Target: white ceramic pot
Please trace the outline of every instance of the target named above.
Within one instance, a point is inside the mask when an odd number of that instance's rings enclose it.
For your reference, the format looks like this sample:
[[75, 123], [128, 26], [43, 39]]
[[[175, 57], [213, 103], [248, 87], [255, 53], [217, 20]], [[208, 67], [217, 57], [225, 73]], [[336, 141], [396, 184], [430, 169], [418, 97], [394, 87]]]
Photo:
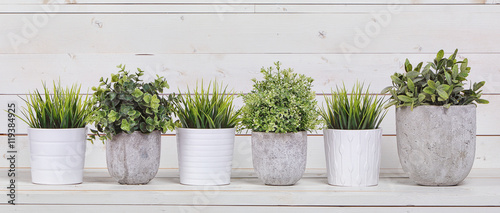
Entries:
[[32, 182], [38, 184], [78, 184], [83, 182], [83, 171], [85, 159], [87, 128], [55, 129], [48, 129], [28, 128], [28, 134], [30, 143], [31, 163], [31, 168]]
[[235, 128], [221, 129], [204, 129], [178, 128], [176, 136], [177, 140], [179, 168], [180, 178], [180, 183], [188, 185], [226, 185], [230, 183], [231, 170], [235, 135]]
[[328, 184], [339, 186], [373, 186], [378, 185], [380, 165], [381, 149], [381, 144], [382, 130], [380, 129], [362, 130], [344, 130], [328, 129], [324, 130], [325, 150], [327, 169]]

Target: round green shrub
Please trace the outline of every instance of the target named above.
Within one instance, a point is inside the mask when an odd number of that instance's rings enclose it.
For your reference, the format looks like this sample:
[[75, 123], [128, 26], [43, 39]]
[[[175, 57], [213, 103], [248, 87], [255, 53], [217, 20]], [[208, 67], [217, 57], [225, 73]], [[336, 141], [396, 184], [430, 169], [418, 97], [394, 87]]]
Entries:
[[266, 69], [262, 67], [261, 72], [264, 76], [264, 80], [260, 81], [253, 79], [254, 84], [253, 89], [249, 94], [243, 95], [244, 105], [242, 108], [242, 127], [257, 132], [269, 132], [282, 133], [315, 130], [319, 124], [318, 113], [316, 109], [317, 103], [315, 99], [315, 92], [311, 90], [313, 79], [302, 74], [298, 75], [290, 68], [282, 70], [280, 67], [280, 62], [275, 62], [276, 70], [275, 72], [272, 66]]

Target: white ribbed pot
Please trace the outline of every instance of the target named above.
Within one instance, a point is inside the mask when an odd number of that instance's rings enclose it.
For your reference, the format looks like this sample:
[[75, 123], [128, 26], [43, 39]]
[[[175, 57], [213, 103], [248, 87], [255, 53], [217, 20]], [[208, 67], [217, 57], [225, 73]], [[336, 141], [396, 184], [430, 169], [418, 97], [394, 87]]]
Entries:
[[374, 186], [378, 185], [380, 165], [382, 129], [361, 130], [348, 130], [324, 129], [324, 139], [325, 151], [327, 170], [328, 184], [338, 186], [355, 186], [359, 187], [370, 186]]
[[87, 128], [53, 129], [28, 128], [28, 134], [30, 143], [31, 167], [32, 182], [38, 184], [78, 184], [83, 182], [83, 171], [85, 159]]
[[205, 129], [183, 128], [177, 128], [176, 132], [178, 153], [178, 157], [180, 180], [180, 184], [193, 185], [225, 185], [230, 184], [232, 162], [235, 134], [235, 128], [217, 129]]
[[106, 158], [109, 174], [121, 184], [134, 185], [140, 185], [149, 183], [156, 175], [159, 168], [161, 153], [161, 135], [160, 131], [156, 130], [146, 134], [138, 131], [128, 134], [123, 132], [113, 136], [112, 139], [106, 142]]
[[276, 133], [252, 132], [251, 141], [252, 139], [252, 151], [253, 165], [258, 177], [264, 184], [269, 185], [284, 186], [293, 185], [300, 180], [305, 170], [307, 157], [307, 132], [303, 131], [295, 133]]
[[463, 181], [468, 175], [474, 162], [476, 141], [476, 105], [463, 105], [461, 106], [452, 106], [448, 109], [441, 106], [417, 106], [412, 110], [408, 107], [396, 108], [396, 126], [398, 153], [402, 167], [408, 174], [411, 180], [420, 185], [437, 186], [456, 185]]

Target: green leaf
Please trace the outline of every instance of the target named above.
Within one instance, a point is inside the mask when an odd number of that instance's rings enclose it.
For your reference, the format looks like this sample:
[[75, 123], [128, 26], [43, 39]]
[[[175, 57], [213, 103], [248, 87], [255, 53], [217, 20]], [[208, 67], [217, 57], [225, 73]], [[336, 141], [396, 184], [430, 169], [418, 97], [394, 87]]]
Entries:
[[482, 99], [477, 99], [476, 102], [480, 104], [487, 104], [490, 102], [488, 100]]
[[122, 119], [121, 128], [121, 129], [127, 132], [130, 132], [131, 127], [129, 122], [128, 121], [124, 119], [123, 121]]
[[403, 95], [398, 95], [398, 97], [397, 95], [398, 99], [404, 102], [412, 103], [414, 100], [410, 97]]
[[443, 86], [445, 85], [441, 85], [437, 87], [436, 90], [438, 94], [443, 100], [447, 100], [449, 97], [448, 93], [444, 90], [442, 86]]
[[135, 88], [134, 92], [132, 94], [134, 97], [138, 98], [143, 95], [143, 93], [139, 88]]
[[436, 89], [437, 86], [436, 85], [434, 81], [430, 80], [428, 80], [427, 83], [430, 88], [435, 89]]
[[405, 69], [407, 72], [412, 71], [412, 66], [408, 59], [406, 59], [405, 62]]
[[436, 61], [440, 61], [444, 56], [444, 50], [440, 50], [437, 54], [437, 55], [435, 59]]
[[431, 95], [435, 93], [435, 89], [433, 89], [430, 87], [426, 87], [423, 89], [423, 93], [424, 92]]
[[415, 79], [419, 74], [420, 76], [420, 73], [416, 71], [411, 71], [406, 73], [407, 78], [412, 79], [412, 80]]
[[408, 83], [408, 87], [411, 92], [415, 92], [415, 86], [413, 82], [410, 78], [406, 79], [408, 80], [407, 85]]
[[482, 87], [485, 85], [485, 81], [480, 81], [482, 82], [474, 83], [473, 86], [473, 91], [477, 91]]
[[391, 78], [393, 82], [399, 85], [404, 84], [404, 83], [401, 79], [394, 75], [392, 75]]

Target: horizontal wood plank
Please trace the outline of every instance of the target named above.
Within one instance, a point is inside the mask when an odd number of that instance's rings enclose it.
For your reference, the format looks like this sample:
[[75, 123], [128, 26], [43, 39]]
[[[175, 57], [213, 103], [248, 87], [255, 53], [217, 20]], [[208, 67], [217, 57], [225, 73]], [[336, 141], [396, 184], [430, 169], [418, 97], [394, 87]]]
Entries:
[[[0, 22], [4, 24], [0, 31], [0, 49], [0, 54], [28, 53], [33, 54], [47, 54], [52, 53], [69, 54], [88, 53], [131, 53], [158, 54], [162, 53], [203, 54], [225, 53], [244, 54], [281, 53], [286, 54], [309, 53], [319, 54], [388, 53], [434, 53], [438, 47], [450, 51], [458, 48], [465, 53], [498, 53], [500, 43], [496, 41], [500, 22], [495, 22], [500, 16], [500, 6], [475, 6], [471, 7], [459, 6], [403, 6], [391, 13], [387, 6], [364, 6], [361, 13], [280, 14], [125, 14], [20, 14], [0, 15]], [[385, 18], [377, 18], [378, 14], [386, 14]], [[448, 42], [452, 31], [453, 42]], [[471, 42], [480, 37], [481, 42]], [[340, 10], [344, 6], [335, 6]], [[277, 8], [270, 7], [271, 12]], [[297, 10], [303, 7], [296, 6]]]

